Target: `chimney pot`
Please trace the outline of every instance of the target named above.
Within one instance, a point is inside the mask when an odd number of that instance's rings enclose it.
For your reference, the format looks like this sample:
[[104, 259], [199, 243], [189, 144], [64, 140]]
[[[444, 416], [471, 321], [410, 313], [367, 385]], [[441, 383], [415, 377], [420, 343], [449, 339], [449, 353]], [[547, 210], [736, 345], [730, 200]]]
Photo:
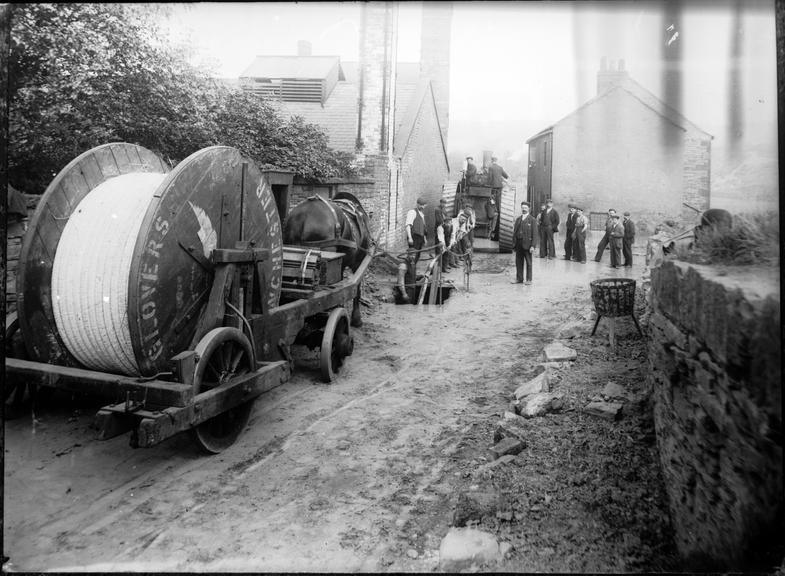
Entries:
[[312, 56], [312, 47], [311, 42], [304, 40], [299, 40], [297, 43], [297, 56]]
[[601, 56], [600, 69], [602, 71], [607, 71], [607, 59], [604, 55], [602, 58]]

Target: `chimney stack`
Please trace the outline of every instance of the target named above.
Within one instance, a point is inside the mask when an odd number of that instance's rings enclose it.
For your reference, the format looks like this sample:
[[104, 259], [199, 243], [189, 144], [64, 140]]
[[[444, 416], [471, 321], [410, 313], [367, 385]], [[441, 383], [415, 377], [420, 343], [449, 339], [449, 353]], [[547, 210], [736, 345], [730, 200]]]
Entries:
[[297, 56], [312, 56], [312, 46], [310, 41], [304, 40], [299, 40], [297, 43]]
[[628, 73], [625, 68], [625, 63], [623, 59], [619, 59], [617, 63], [612, 60], [608, 61], [606, 57], [602, 57], [600, 63], [600, 69], [597, 75], [597, 96], [617, 85], [623, 84], [628, 77]]
[[437, 1], [424, 1], [422, 7], [420, 77], [430, 79], [442, 135], [445, 145], [448, 141], [450, 85], [450, 63], [451, 31], [453, 7], [451, 2]]

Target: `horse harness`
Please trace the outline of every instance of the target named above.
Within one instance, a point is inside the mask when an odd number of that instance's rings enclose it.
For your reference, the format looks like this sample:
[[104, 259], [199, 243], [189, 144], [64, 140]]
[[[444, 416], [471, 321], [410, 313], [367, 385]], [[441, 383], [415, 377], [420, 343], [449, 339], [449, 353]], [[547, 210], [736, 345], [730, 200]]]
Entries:
[[[332, 204], [321, 195], [315, 195], [308, 198], [308, 200], [317, 199], [325, 203], [335, 219], [334, 238], [315, 241], [303, 241], [299, 243], [304, 246], [312, 246], [320, 248], [331, 246], [343, 246], [352, 249], [364, 249], [358, 246], [357, 242], [341, 238], [341, 234], [342, 230], [339, 217]], [[341, 207], [346, 205], [360, 230], [359, 219], [355, 208], [347, 203], [341, 203]]]

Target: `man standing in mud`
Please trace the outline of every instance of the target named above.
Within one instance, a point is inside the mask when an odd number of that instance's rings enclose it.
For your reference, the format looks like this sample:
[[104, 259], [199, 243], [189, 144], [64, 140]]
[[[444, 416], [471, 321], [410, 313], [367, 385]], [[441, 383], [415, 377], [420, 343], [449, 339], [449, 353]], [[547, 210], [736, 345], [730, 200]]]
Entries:
[[603, 237], [598, 245], [596, 254], [594, 259], [596, 262], [600, 262], [603, 254], [610, 240], [610, 231], [613, 225], [613, 217], [616, 213], [615, 209], [608, 209], [608, 217], [605, 224], [605, 233]]
[[559, 214], [553, 207], [553, 200], [547, 199], [545, 210], [542, 212], [539, 224], [541, 227], [541, 237], [540, 256], [549, 259], [555, 258], [554, 233], [558, 232], [559, 218]]
[[588, 219], [584, 216], [582, 207], [575, 207], [576, 213], [574, 222], [573, 237], [573, 255], [576, 261], [586, 264], [587, 259], [585, 245], [586, 234], [588, 227]]
[[417, 199], [416, 209], [412, 209], [407, 213], [405, 227], [409, 251], [414, 261], [415, 269], [421, 253], [420, 251], [425, 244], [426, 232], [425, 214], [424, 211], [427, 204], [426, 200], [421, 197]]
[[[525, 284], [531, 284], [532, 278], [532, 255], [537, 247], [538, 239], [537, 221], [529, 213], [529, 204], [526, 202], [521, 202], [521, 215], [515, 221], [513, 233], [514, 250], [516, 255], [516, 279], [513, 283], [523, 283], [526, 277]], [[524, 263], [526, 275], [524, 278]]]
[[618, 268], [621, 264], [621, 253], [624, 235], [624, 227], [618, 215], [614, 214], [612, 217], [612, 224], [609, 236], [610, 236], [611, 266], [613, 268]]
[[635, 240], [635, 227], [634, 223], [630, 218], [630, 212], [625, 211], [623, 223], [624, 229], [624, 235], [622, 249], [624, 263], [623, 264], [624, 267], [632, 267], [633, 263], [632, 250], [632, 246]]
[[568, 204], [569, 212], [566, 218], [566, 227], [564, 247], [565, 254], [564, 259], [570, 261], [573, 257], [573, 251], [572, 249], [574, 241], [573, 236], [573, 232], [575, 228], [575, 220], [577, 216], [576, 209], [572, 204]]

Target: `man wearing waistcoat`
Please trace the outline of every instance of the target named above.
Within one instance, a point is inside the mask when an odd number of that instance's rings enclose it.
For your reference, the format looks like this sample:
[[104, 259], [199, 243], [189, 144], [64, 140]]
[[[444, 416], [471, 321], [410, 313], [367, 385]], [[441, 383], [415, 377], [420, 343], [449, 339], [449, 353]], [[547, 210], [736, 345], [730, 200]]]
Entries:
[[515, 220], [513, 234], [514, 249], [516, 256], [516, 279], [513, 283], [524, 283], [524, 263], [526, 272], [526, 284], [530, 284], [532, 280], [532, 255], [537, 246], [538, 240], [538, 229], [536, 219], [529, 214], [529, 204], [526, 202], [521, 202], [521, 215]]
[[426, 235], [425, 208], [427, 203], [425, 199], [421, 197], [417, 199], [416, 209], [410, 210], [407, 214], [405, 224], [408, 246], [414, 260], [415, 268], [421, 254], [420, 251], [425, 244]]

